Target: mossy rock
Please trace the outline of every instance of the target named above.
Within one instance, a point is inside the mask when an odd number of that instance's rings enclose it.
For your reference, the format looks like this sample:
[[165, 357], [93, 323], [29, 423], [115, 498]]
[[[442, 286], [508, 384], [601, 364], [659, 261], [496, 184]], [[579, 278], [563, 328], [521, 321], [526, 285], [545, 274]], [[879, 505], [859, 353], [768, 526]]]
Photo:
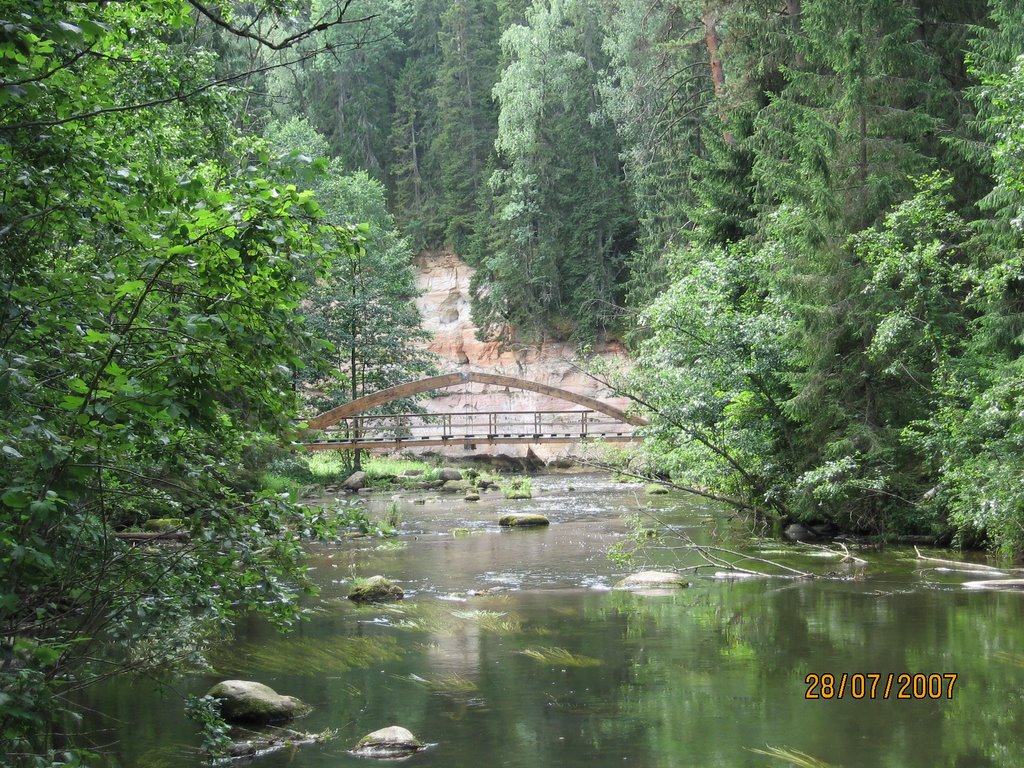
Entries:
[[615, 589], [622, 590], [669, 590], [689, 587], [689, 582], [685, 577], [677, 573], [652, 571], [644, 571], [627, 576], [615, 585]]
[[469, 481], [460, 479], [458, 480], [452, 479], [443, 482], [439, 489], [443, 493], [465, 493], [474, 488]]
[[404, 593], [402, 589], [392, 582], [380, 575], [374, 575], [354, 585], [348, 596], [349, 599], [358, 602], [384, 602], [404, 599]]
[[648, 495], [667, 495], [670, 491], [665, 487], [661, 485], [651, 484], [645, 487], [645, 493]]
[[208, 691], [208, 695], [219, 700], [221, 715], [228, 722], [264, 724], [288, 720], [308, 714], [312, 708], [297, 698], [278, 694], [270, 687], [258, 682], [242, 680], [226, 680], [215, 685]]
[[417, 739], [411, 732], [400, 726], [393, 725], [365, 735], [356, 745], [351, 752], [354, 756], [382, 759], [397, 758], [410, 755], [424, 748], [424, 744]]
[[464, 501], [471, 502], [480, 501], [480, 494], [476, 492], [471, 491], [466, 493], [464, 497]]
[[513, 500], [519, 500], [532, 499], [532, 491], [528, 489], [513, 488], [515, 489], [502, 489], [506, 499]]
[[154, 518], [146, 521], [143, 525], [143, 530], [149, 532], [164, 532], [184, 528], [184, 521], [180, 518]]
[[546, 526], [550, 524], [549, 519], [543, 515], [531, 513], [510, 513], [502, 516], [499, 521], [499, 525], [505, 527], [533, 527]]

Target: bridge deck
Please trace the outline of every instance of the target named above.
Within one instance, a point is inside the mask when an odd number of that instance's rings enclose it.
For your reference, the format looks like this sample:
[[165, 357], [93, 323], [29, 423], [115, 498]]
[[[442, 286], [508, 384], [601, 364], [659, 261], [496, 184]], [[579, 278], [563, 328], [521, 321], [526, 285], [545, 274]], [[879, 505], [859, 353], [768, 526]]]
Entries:
[[342, 438], [303, 443], [303, 447], [308, 450], [342, 450], [401, 449], [421, 447], [493, 445], [504, 444], [561, 444], [582, 442], [586, 440], [601, 440], [607, 442], [632, 442], [642, 440], [640, 436], [627, 433], [592, 433], [584, 434], [499, 435], [462, 435], [410, 437], [397, 439], [384, 437], [348, 439]]
[[639, 440], [633, 433], [632, 425], [590, 410], [505, 411], [379, 415], [359, 415], [343, 418], [303, 445], [310, 450], [398, 449], [417, 447], [561, 443], [572, 443], [590, 439], [614, 442], [627, 442]]

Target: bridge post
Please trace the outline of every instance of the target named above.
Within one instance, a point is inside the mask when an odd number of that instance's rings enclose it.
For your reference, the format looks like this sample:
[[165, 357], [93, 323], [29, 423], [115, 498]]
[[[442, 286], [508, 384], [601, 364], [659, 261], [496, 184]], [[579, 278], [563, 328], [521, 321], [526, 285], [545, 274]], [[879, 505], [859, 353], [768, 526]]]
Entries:
[[588, 419], [589, 411], [581, 411], [581, 437], [586, 437], [588, 433]]

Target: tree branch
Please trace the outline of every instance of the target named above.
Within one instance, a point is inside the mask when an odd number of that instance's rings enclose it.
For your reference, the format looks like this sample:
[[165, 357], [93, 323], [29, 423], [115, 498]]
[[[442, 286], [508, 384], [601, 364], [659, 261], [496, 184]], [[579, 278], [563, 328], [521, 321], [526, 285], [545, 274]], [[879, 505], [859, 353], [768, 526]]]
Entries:
[[322, 32], [338, 25], [362, 23], [376, 18], [379, 14], [373, 14], [357, 19], [345, 20], [344, 16], [352, 0], [344, 0], [336, 18], [332, 21], [321, 21], [276, 43], [256, 33], [232, 25], [217, 13], [196, 0], [188, 0], [190, 5], [198, 12], [216, 25], [236, 36], [255, 41], [261, 45], [276, 51], [284, 50], [306, 39], [317, 32]]

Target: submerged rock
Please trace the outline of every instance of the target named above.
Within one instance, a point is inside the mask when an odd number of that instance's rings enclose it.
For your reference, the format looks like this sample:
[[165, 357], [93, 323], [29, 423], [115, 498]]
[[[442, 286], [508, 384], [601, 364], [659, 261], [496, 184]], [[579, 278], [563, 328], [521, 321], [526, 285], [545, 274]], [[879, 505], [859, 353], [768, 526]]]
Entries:
[[353, 587], [348, 596], [349, 599], [358, 602], [383, 602], [404, 599], [404, 593], [402, 589], [392, 582], [380, 575], [374, 575], [365, 580], [358, 583]]
[[408, 730], [402, 727], [394, 725], [373, 732], [363, 737], [350, 752], [353, 756], [373, 758], [394, 758], [408, 756], [424, 748], [423, 744]]
[[549, 519], [543, 515], [531, 513], [510, 513], [502, 516], [499, 521], [499, 525], [506, 527], [517, 527], [546, 526], [550, 524]]
[[311, 711], [311, 707], [295, 697], [278, 694], [270, 687], [258, 682], [242, 680], [226, 680], [217, 684], [210, 689], [207, 695], [220, 700], [221, 715], [226, 721], [264, 724], [288, 720], [306, 715]]
[[671, 589], [689, 587], [688, 579], [679, 574], [670, 572], [644, 571], [629, 575], [615, 585], [615, 589], [626, 590]]
[[349, 476], [345, 481], [343, 486], [346, 490], [353, 491], [357, 491], [366, 487], [368, 480], [367, 473], [362, 471], [356, 471]]

